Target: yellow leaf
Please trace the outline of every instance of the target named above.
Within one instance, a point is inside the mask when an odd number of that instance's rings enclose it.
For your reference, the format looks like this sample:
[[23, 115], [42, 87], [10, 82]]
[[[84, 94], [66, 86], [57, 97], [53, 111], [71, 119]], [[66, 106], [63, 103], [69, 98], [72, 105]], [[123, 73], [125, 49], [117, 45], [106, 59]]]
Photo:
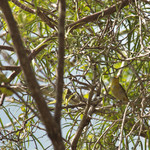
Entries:
[[88, 99], [89, 95], [89, 93], [88, 93], [84, 95], [84, 98]]
[[57, 103], [56, 102], [56, 100], [54, 100], [48, 103], [49, 105]]

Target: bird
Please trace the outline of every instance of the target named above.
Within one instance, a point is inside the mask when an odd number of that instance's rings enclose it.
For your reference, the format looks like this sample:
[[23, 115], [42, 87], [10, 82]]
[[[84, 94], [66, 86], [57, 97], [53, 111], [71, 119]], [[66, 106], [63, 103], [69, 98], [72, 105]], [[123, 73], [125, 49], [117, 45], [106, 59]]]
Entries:
[[128, 102], [129, 100], [127, 94], [125, 90], [119, 82], [119, 77], [113, 77], [112, 80], [110, 90], [111, 88], [111, 91], [115, 98], [124, 102]]

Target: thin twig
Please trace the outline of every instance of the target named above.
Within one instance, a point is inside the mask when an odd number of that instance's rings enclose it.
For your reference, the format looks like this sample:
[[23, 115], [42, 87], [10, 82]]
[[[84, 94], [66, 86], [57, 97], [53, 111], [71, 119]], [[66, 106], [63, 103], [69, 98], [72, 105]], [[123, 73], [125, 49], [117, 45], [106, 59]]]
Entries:
[[96, 146], [99, 142], [102, 137], [115, 125], [115, 124], [119, 121], [117, 120], [113, 122], [102, 134], [95, 143], [92, 150], [95, 150], [96, 148]]
[[128, 108], [128, 107], [130, 104], [130, 102], [128, 102], [128, 103], [125, 110], [123, 117], [123, 119], [121, 127], [121, 129], [120, 133], [121, 131], [120, 136], [120, 140], [118, 150], [121, 150], [122, 139], [123, 137], [123, 129], [125, 122], [127, 112]]

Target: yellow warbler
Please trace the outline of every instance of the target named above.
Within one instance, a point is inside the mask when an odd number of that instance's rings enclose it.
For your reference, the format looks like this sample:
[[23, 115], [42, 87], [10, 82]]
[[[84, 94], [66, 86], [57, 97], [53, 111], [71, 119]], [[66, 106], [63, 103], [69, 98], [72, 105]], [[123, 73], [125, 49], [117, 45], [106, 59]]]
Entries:
[[111, 87], [111, 91], [115, 98], [118, 99], [122, 101], [124, 101], [128, 102], [129, 100], [126, 93], [125, 89], [123, 88], [119, 82], [119, 78], [115, 77], [113, 77], [112, 80]]

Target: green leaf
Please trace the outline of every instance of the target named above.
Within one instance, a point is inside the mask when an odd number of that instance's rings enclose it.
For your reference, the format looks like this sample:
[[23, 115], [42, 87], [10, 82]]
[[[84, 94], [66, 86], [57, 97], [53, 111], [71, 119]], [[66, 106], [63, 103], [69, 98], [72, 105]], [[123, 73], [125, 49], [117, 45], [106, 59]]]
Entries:
[[7, 79], [6, 75], [0, 72], [0, 83], [5, 82], [3, 83], [9, 82], [9, 79]]
[[14, 93], [12, 91], [7, 89], [8, 88], [2, 87], [0, 87], [1, 94], [2, 93], [3, 93], [7, 96], [10, 96]]

